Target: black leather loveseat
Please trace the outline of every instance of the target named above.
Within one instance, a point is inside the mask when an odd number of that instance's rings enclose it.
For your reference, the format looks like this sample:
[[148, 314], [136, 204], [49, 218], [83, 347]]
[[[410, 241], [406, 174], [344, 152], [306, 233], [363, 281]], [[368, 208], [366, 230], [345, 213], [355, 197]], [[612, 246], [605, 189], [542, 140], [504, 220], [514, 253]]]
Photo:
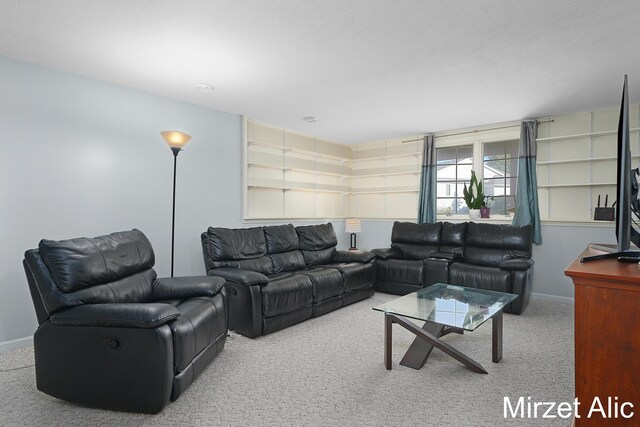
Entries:
[[230, 329], [252, 338], [270, 333], [368, 297], [374, 294], [373, 282], [375, 277], [374, 256], [371, 252], [352, 252], [336, 250], [337, 240], [332, 224], [295, 227], [291, 224], [285, 225], [235, 229], [210, 227], [201, 236], [204, 260], [208, 275], [225, 278], [229, 297]]
[[406, 294], [438, 282], [517, 294], [519, 298], [515, 300], [505, 308], [505, 312], [520, 314], [527, 306], [531, 290], [533, 267], [531, 226], [515, 227], [507, 225], [466, 222], [456, 224], [447, 222], [438, 222], [434, 224], [418, 224], [406, 222], [395, 222], [392, 229], [391, 248], [373, 250], [377, 257], [376, 290], [396, 294]]
[[154, 253], [150, 243], [142, 232], [136, 229], [93, 238], [83, 238], [61, 241], [41, 240], [38, 249], [27, 250], [23, 262], [39, 325], [34, 335], [35, 364], [37, 389], [52, 396], [75, 403], [107, 409], [157, 414], [169, 401], [176, 400], [224, 347], [228, 328], [227, 300], [223, 279], [211, 277], [156, 278], [154, 269]]

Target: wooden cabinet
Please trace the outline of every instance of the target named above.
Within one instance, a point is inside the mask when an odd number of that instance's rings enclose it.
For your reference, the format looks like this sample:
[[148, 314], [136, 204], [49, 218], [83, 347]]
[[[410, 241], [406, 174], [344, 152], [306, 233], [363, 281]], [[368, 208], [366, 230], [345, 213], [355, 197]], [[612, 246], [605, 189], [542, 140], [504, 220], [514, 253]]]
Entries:
[[[575, 288], [575, 389], [578, 400], [580, 417], [575, 420], [575, 426], [640, 426], [640, 263], [621, 263], [616, 260], [602, 260], [580, 263], [580, 257], [600, 254], [603, 252], [587, 248], [564, 272], [573, 280]], [[635, 414], [630, 418], [624, 418], [622, 414]], [[592, 408], [591, 418], [587, 416]]]

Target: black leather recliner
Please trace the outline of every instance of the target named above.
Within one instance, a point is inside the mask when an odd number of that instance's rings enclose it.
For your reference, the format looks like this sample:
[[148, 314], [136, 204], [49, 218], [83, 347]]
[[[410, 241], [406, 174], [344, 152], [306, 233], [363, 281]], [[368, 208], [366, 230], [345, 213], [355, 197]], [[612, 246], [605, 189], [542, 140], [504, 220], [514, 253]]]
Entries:
[[93, 238], [81, 238], [61, 241], [41, 240], [38, 249], [27, 250], [23, 262], [39, 325], [34, 335], [35, 362], [37, 387], [40, 391], [64, 400], [88, 406], [121, 411], [157, 413], [170, 401], [176, 400], [224, 347], [228, 329], [227, 299], [223, 279], [214, 277], [157, 278], [153, 267], [155, 259], [151, 244], [141, 231], [136, 229]]
[[225, 278], [229, 295], [230, 313], [230, 329], [252, 338], [279, 330], [309, 318], [318, 316], [373, 295], [373, 283], [375, 279], [374, 254], [365, 251], [353, 252], [336, 250], [337, 238], [332, 223], [295, 227], [290, 224], [286, 225], [235, 229], [211, 227], [201, 235], [205, 266], [208, 275]]
[[436, 283], [444, 283], [517, 294], [520, 297], [505, 307], [504, 312], [518, 314], [522, 313], [528, 304], [531, 291], [533, 270], [531, 226], [517, 227], [508, 225], [467, 222], [460, 223], [438, 222], [431, 224], [418, 224], [406, 222], [395, 222], [392, 229], [391, 248], [373, 249], [377, 257], [376, 290], [396, 294], [406, 294]]

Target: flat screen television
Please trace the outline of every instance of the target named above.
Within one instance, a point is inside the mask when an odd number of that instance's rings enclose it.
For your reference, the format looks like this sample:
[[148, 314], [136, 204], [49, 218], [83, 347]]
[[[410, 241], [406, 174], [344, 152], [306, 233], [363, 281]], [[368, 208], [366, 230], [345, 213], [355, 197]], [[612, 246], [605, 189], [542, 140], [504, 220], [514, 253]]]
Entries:
[[640, 248], [640, 233], [633, 227], [633, 223], [637, 223], [640, 219], [640, 205], [638, 201], [638, 185], [637, 181], [638, 169], [631, 169], [630, 137], [629, 132], [628, 83], [628, 76], [624, 75], [624, 80], [617, 136], [617, 195], [615, 215], [616, 223], [615, 233], [617, 240], [617, 245], [610, 245], [610, 252], [607, 245], [592, 245], [598, 249], [608, 251], [609, 253], [582, 258], [581, 261], [587, 261], [616, 258], [623, 262], [635, 259], [640, 262], [640, 251], [630, 250], [631, 242]]

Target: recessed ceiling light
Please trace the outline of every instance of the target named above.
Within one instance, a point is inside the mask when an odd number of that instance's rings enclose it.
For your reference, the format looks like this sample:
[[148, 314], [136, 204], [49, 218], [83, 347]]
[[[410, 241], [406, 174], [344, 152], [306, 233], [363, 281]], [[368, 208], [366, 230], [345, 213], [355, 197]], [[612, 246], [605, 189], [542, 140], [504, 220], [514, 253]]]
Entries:
[[199, 83], [195, 85], [195, 90], [201, 92], [213, 92], [215, 88], [213, 85], [205, 83]]
[[317, 118], [313, 116], [307, 116], [303, 117], [303, 120], [307, 122], [312, 123], [317, 121]]

